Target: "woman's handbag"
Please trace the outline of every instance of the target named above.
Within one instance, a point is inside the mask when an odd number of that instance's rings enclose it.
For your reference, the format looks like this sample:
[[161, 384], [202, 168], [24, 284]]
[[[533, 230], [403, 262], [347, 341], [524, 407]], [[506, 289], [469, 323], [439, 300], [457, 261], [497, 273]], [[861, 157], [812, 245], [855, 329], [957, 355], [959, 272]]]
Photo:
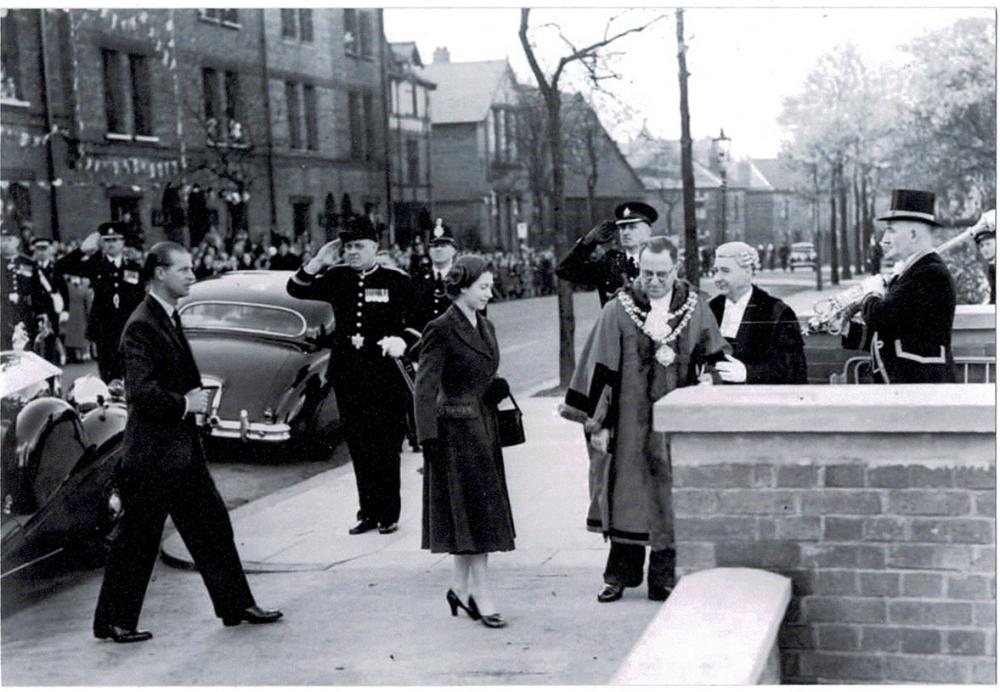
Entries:
[[501, 447], [508, 447], [525, 443], [525, 436], [522, 417], [522, 413], [517, 403], [512, 394], [507, 395], [515, 407], [511, 409], [497, 409], [498, 436]]

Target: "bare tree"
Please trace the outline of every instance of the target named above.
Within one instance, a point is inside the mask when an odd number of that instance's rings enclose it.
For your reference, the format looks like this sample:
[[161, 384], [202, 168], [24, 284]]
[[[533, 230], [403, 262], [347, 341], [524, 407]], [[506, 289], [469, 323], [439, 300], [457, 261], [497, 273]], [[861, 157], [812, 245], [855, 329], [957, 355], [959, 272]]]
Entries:
[[[530, 8], [521, 8], [519, 38], [529, 65], [538, 85], [544, 105], [549, 154], [551, 159], [552, 197], [552, 226], [557, 256], [564, 257], [573, 240], [567, 236], [564, 219], [565, 193], [565, 166], [562, 127], [562, 96], [559, 85], [569, 65], [578, 64], [586, 70], [588, 80], [598, 89], [603, 81], [618, 77], [607, 66], [602, 49], [627, 36], [642, 31], [663, 17], [658, 17], [641, 25], [612, 33], [613, 16], [608, 22], [602, 39], [580, 48], [559, 31], [559, 36], [570, 52], [558, 59], [555, 69], [548, 75], [543, 71], [528, 36]], [[572, 284], [559, 280], [558, 299], [560, 335], [559, 356], [559, 379], [561, 388], [568, 386], [575, 366], [574, 337], [575, 325]]]

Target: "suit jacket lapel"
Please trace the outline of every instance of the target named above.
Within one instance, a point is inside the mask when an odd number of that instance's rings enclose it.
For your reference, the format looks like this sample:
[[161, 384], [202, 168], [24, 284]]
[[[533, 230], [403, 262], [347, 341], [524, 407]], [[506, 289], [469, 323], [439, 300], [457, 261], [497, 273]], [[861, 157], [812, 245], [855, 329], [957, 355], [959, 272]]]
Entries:
[[465, 342], [469, 347], [487, 358], [492, 358], [493, 355], [475, 327], [474, 328], [456, 306], [452, 305], [449, 309], [450, 318], [454, 326], [454, 330], [461, 340]]
[[162, 305], [154, 298], [147, 294], [145, 299], [147, 303], [147, 308], [150, 312], [159, 321], [162, 328], [168, 335], [168, 337], [175, 345], [182, 357], [187, 360], [189, 366], [197, 372], [197, 367], [189, 345], [177, 332], [176, 327], [171, 318], [166, 312]]
[[752, 286], [750, 299], [744, 312], [739, 329], [736, 336], [736, 341], [738, 341], [744, 349], [748, 348], [752, 340], [752, 336], [758, 324], [768, 321], [765, 315], [761, 315], [764, 307], [761, 298], [760, 290], [756, 286]]

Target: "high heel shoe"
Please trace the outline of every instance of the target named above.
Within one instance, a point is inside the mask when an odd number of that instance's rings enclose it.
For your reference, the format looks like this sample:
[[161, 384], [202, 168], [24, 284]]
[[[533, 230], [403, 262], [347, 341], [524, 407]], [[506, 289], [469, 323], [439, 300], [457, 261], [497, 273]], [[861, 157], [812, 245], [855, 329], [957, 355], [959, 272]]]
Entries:
[[499, 613], [487, 614], [481, 614], [475, 601], [471, 593], [468, 598], [468, 609], [473, 617], [473, 619], [481, 619], [483, 625], [489, 628], [502, 628], [506, 626], [507, 622]]
[[452, 616], [457, 617], [459, 607], [463, 610], [474, 620], [478, 620], [480, 617], [478, 610], [473, 610], [469, 607], [465, 605], [453, 590], [449, 589], [446, 595], [446, 599], [450, 607]]

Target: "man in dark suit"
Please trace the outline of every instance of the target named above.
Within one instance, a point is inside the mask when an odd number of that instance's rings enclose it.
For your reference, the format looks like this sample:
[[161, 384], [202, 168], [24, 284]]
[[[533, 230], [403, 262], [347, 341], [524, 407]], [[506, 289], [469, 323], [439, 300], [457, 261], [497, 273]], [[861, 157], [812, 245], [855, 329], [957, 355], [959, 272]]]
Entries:
[[[123, 366], [119, 346], [123, 328], [133, 311], [143, 300], [145, 293], [141, 265], [125, 257], [125, 230], [121, 224], [110, 222], [99, 225], [98, 232], [87, 237], [78, 249], [68, 254], [56, 264], [56, 270], [61, 273], [88, 278], [95, 293], [87, 324], [87, 338], [96, 344], [99, 375], [106, 382], [123, 377]], [[97, 252], [99, 243], [102, 251]]]
[[719, 246], [716, 251], [714, 264], [715, 284], [723, 292], [711, 300], [709, 305], [719, 324], [721, 333], [733, 347], [733, 354], [716, 366], [724, 382], [762, 384], [807, 384], [807, 372], [801, 328], [794, 312], [789, 306], [752, 283], [753, 272], [760, 266], [759, 254], [752, 246], [741, 242], [730, 242]]
[[53, 248], [50, 239], [37, 237], [32, 240], [33, 259], [37, 268], [38, 292], [41, 309], [40, 314], [47, 316], [49, 331], [43, 342], [41, 355], [51, 362], [61, 365], [65, 356], [60, 340], [61, 323], [68, 320], [69, 289], [62, 273], [58, 271], [52, 258]]
[[151, 280], [151, 290], [127, 322], [121, 337], [128, 411], [122, 460], [116, 474], [123, 500], [124, 513], [119, 532], [111, 547], [93, 625], [94, 636], [122, 643], [148, 640], [153, 634], [136, 629], [147, 585], [155, 562], [166, 517], [170, 516], [189, 550], [209, 592], [216, 614], [227, 627], [246, 622], [257, 624], [275, 622], [283, 614], [257, 608], [241, 566], [228, 513], [209, 472], [194, 415], [206, 416], [211, 408], [210, 390], [202, 388], [199, 372], [176, 310], [177, 299], [187, 295], [195, 280], [190, 254], [181, 246], [170, 241], [158, 243], [150, 251], [143, 271]]
[[887, 284], [881, 274], [869, 277], [861, 282], [862, 290], [870, 294], [863, 302], [861, 312], [869, 334], [873, 374], [878, 383], [929, 383], [954, 381], [951, 336], [956, 304], [956, 292], [953, 279], [943, 260], [936, 252], [932, 230], [939, 225], [934, 216], [935, 197], [933, 193], [913, 190], [894, 190], [889, 212], [878, 219], [888, 223], [880, 243], [886, 259], [897, 264]]
[[[560, 279], [583, 285], [597, 288], [602, 307], [617, 290], [638, 276], [638, 255], [643, 243], [650, 237], [652, 224], [659, 218], [656, 210], [648, 204], [633, 201], [620, 204], [615, 210], [615, 220], [602, 221], [576, 243], [568, 255], [561, 261], [556, 270], [556, 274]], [[594, 256], [597, 246], [614, 240], [616, 229], [622, 250], [609, 249], [599, 257]]]
[[[354, 467], [359, 497], [358, 523], [348, 531], [352, 536], [377, 529], [380, 533], [387, 534], [397, 531], [400, 512], [400, 451], [406, 430], [406, 409], [411, 406], [411, 395], [395, 361], [420, 337], [411, 324], [413, 287], [407, 274], [400, 269], [381, 266], [375, 262], [378, 232], [366, 217], [354, 217], [348, 230], [341, 231], [337, 239], [326, 244], [288, 280], [287, 291], [292, 297], [329, 302], [333, 308], [336, 321], [329, 368], [338, 407], [343, 417], [346, 439]], [[344, 247], [345, 264], [340, 257], [341, 243]]]

